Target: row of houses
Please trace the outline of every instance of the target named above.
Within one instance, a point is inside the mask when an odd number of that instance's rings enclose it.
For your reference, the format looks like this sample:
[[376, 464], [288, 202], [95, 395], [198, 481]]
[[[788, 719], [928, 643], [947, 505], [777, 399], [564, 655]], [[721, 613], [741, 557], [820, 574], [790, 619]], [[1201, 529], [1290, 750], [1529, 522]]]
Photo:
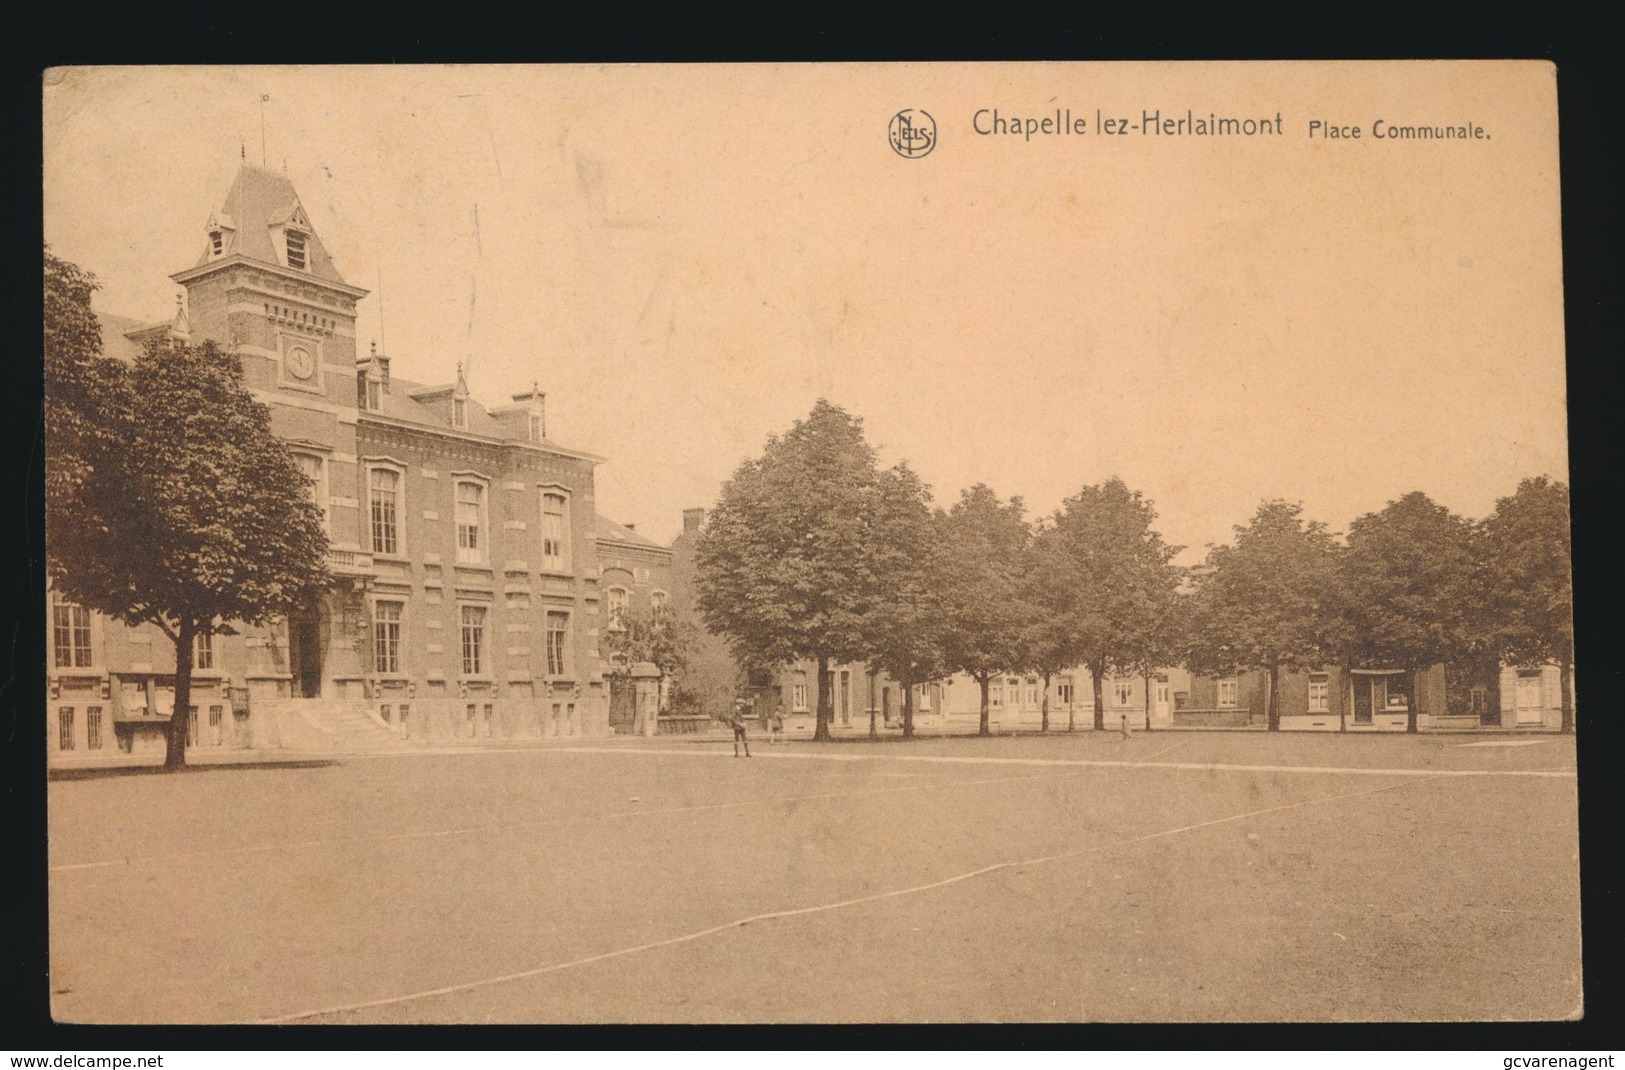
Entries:
[[[1557, 730], [1561, 724], [1560, 672], [1556, 665], [1519, 667], [1495, 664], [1435, 666], [1421, 673], [1419, 689], [1411, 674], [1392, 667], [1328, 667], [1321, 671], [1279, 673], [1280, 726], [1283, 730], [1404, 731], [1414, 703], [1420, 728], [1436, 730], [1493, 729]], [[1151, 673], [1104, 678], [1101, 688], [1106, 728], [1239, 728], [1267, 723], [1270, 678], [1264, 671], [1212, 678], [1172, 665]], [[720, 695], [744, 694], [760, 717], [780, 711], [791, 734], [812, 734], [819, 687], [815, 665], [806, 662], [752, 674], [739, 670], [720, 641], [707, 637], [690, 667], [690, 690], [711, 696], [721, 715]], [[995, 676], [989, 687], [989, 727], [996, 732], [1035, 731], [1042, 727], [1047, 703], [1050, 729], [1091, 729], [1094, 722], [1094, 682], [1087, 668], [1079, 667], [1044, 678], [1025, 672]], [[832, 731], [837, 734], [868, 734], [872, 718], [877, 730], [900, 730], [904, 704], [903, 686], [860, 662], [830, 666]], [[914, 689], [914, 721], [921, 732], [975, 731], [980, 721], [980, 687], [971, 676], [956, 674]], [[683, 533], [673, 542], [673, 605], [690, 616], [694, 613], [694, 554], [705, 510], [686, 510]]]

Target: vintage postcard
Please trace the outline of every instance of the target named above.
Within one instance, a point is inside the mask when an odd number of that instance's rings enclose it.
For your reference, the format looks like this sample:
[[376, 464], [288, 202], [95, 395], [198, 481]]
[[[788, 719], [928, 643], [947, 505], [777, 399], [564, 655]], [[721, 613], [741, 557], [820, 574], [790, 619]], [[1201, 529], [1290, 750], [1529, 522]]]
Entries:
[[47, 559], [50, 1001], [67, 1023], [762, 1023], [1551, 1021], [1583, 1015], [1574, 683], [1556, 70], [1539, 62], [1053, 63], [55, 68], [43, 74]]

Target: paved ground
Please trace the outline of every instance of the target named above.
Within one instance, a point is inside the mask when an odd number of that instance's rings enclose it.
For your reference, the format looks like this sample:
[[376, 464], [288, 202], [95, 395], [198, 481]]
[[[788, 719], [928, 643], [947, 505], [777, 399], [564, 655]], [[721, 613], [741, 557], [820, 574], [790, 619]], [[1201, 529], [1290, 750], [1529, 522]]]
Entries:
[[52, 987], [55, 1016], [71, 1022], [732, 1022], [1554, 1019], [1580, 1011], [1578, 872], [1572, 738], [1286, 736], [1171, 732], [1134, 735], [767, 746], [735, 761], [728, 742], [627, 741], [69, 779], [50, 783]]

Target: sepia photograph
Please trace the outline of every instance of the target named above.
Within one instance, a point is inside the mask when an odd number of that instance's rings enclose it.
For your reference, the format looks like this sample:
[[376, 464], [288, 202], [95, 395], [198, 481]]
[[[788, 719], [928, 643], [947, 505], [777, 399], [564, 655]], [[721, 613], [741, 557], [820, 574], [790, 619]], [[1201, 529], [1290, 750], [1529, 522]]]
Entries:
[[1556, 67], [1538, 61], [60, 66], [43, 71], [45, 708], [47, 860], [49, 1013], [68, 1025], [381, 1025], [1553, 1022], [1584, 1017], [1576, 744], [1588, 711], [1577, 704]]

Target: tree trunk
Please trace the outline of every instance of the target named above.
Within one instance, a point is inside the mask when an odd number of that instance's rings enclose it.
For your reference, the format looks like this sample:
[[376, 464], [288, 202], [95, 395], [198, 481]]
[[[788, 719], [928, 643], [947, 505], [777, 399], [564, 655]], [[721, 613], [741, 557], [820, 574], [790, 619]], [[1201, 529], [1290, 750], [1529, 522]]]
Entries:
[[1412, 692], [1408, 704], [1406, 730], [1407, 734], [1416, 734], [1418, 730], [1418, 709], [1421, 690], [1421, 683], [1420, 674], [1422, 670], [1418, 668], [1413, 668], [1409, 671], [1412, 678]]
[[980, 687], [980, 709], [979, 736], [991, 736], [990, 725], [990, 706], [989, 702], [990, 684], [990, 674], [984, 673], [975, 675]]
[[1144, 703], [1145, 711], [1145, 730], [1149, 732], [1152, 728], [1152, 673], [1148, 667], [1144, 673], [1145, 697]]
[[1047, 671], [1043, 673], [1043, 693], [1041, 705], [1041, 732], [1046, 734], [1049, 730], [1049, 711], [1050, 695], [1051, 673]]
[[1349, 711], [1353, 698], [1352, 675], [1347, 664], [1342, 668], [1339, 692], [1339, 733], [1346, 733]]
[[1560, 661], [1561, 715], [1561, 733], [1574, 734], [1575, 726], [1572, 691], [1572, 662], [1566, 654]]
[[878, 739], [877, 714], [875, 697], [875, 673], [871, 670], [868, 674], [868, 690], [867, 694], [869, 719], [869, 739]]
[[1103, 679], [1104, 663], [1091, 663], [1089, 667], [1092, 681], [1093, 703], [1093, 726], [1096, 731], [1105, 731], [1103, 691]]
[[825, 685], [828, 674], [828, 657], [820, 655], [816, 662], [816, 684], [817, 688], [816, 715], [814, 741], [827, 741], [831, 738], [830, 725], [832, 709], [829, 688]]
[[1279, 664], [1272, 663], [1269, 667], [1268, 681], [1269, 685], [1269, 693], [1267, 703], [1267, 730], [1272, 731], [1280, 731], [1279, 684]]
[[903, 738], [908, 739], [914, 738], [914, 726], [913, 722], [914, 708], [913, 685], [904, 684], [902, 719], [903, 723]]
[[166, 753], [164, 765], [166, 770], [175, 770], [185, 767], [185, 751], [190, 715], [190, 696], [193, 655], [197, 625], [190, 620], [181, 620], [177, 631], [174, 706], [166, 732]]
[[1075, 731], [1075, 708], [1076, 704], [1075, 689], [1075, 677], [1072, 697], [1068, 704], [1068, 722], [1067, 731], [1070, 733]]

